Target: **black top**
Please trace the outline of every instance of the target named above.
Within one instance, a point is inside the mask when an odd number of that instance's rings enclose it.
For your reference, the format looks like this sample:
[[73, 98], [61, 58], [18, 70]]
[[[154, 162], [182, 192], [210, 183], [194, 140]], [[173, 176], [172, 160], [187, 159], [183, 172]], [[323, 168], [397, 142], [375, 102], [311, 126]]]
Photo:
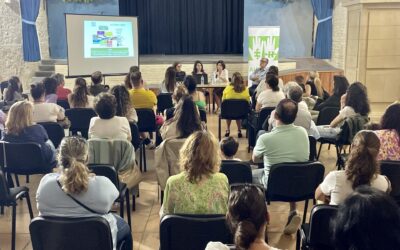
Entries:
[[183, 82], [186, 75], [187, 74], [183, 71], [179, 71], [181, 72], [176, 72], [176, 81], [181, 82]]
[[340, 108], [340, 101], [341, 97], [337, 95], [333, 94], [333, 95], [329, 97], [324, 101], [320, 103], [318, 103], [314, 106], [314, 110], [316, 110], [321, 111], [323, 108], [328, 107], [335, 107]]
[[107, 92], [109, 87], [106, 85], [98, 84], [96, 85], [92, 85], [89, 87], [89, 91], [91, 95], [96, 96], [101, 93], [103, 92]]
[[168, 120], [174, 117], [175, 107], [170, 108], [166, 109], [165, 114], [166, 112], [166, 120]]
[[313, 96], [317, 96], [318, 94], [317, 89], [314, 82], [310, 80], [306, 82], [306, 85], [310, 85], [311, 89], [311, 95]]

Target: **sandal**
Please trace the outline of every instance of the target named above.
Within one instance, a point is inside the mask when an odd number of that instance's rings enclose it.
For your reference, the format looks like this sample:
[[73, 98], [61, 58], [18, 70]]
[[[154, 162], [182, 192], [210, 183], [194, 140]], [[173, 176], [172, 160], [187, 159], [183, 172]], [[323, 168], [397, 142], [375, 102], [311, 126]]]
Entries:
[[226, 130], [225, 137], [229, 137], [230, 133], [230, 130]]

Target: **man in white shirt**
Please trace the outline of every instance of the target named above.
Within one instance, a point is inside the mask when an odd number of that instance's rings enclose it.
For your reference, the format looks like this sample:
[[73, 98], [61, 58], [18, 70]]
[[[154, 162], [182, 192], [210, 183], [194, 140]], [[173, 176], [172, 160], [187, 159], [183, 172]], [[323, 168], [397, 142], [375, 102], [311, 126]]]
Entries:
[[249, 89], [250, 93], [250, 96], [252, 96], [255, 90], [261, 81], [265, 79], [267, 71], [267, 66], [269, 61], [268, 58], [261, 58], [260, 63], [260, 67], [255, 70], [250, 76], [250, 80], [252, 81], [252, 85]]

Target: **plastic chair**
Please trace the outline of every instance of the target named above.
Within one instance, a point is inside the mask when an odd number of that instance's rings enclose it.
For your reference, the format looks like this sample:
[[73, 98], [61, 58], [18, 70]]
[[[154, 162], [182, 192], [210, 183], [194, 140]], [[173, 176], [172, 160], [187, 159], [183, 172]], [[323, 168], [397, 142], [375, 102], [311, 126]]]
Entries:
[[162, 114], [166, 108], [167, 109], [173, 107], [172, 96], [172, 94], [170, 93], [160, 93], [157, 97], [157, 114]]
[[13, 250], [15, 249], [16, 227], [16, 212], [17, 202], [19, 199], [26, 198], [26, 200], [28, 207], [29, 214], [31, 219], [33, 218], [33, 214], [29, 194], [29, 189], [24, 186], [13, 188], [9, 188], [7, 181], [4, 174], [2, 170], [0, 170], [0, 206], [3, 213], [3, 206], [12, 207], [12, 228], [11, 245], [11, 249]]
[[239, 99], [227, 99], [229, 100], [224, 100], [221, 104], [221, 112], [219, 116], [218, 123], [218, 137], [220, 141], [221, 139], [221, 121], [222, 119], [235, 120], [241, 120], [246, 119], [250, 110], [249, 102], [247, 100]]
[[65, 134], [64, 130], [61, 125], [55, 122], [43, 122], [41, 123], [37, 123], [44, 127], [47, 133], [49, 138], [52, 142], [56, 149], [59, 146], [62, 140], [65, 136]]
[[248, 121], [248, 132], [249, 130], [248, 139], [248, 152], [250, 152], [250, 149], [255, 146], [257, 133], [262, 129], [263, 124], [271, 114], [275, 107], [267, 107], [262, 109], [258, 112], [253, 111], [249, 114]]
[[73, 108], [68, 110], [67, 111], [66, 109], [65, 114], [71, 122], [71, 126], [69, 130], [71, 131], [72, 135], [76, 135], [79, 131], [83, 137], [87, 139], [88, 137], [88, 132], [91, 118], [96, 117], [97, 115], [93, 109], [89, 108]]
[[309, 140], [310, 153], [309, 157], [309, 161], [316, 161], [317, 159], [317, 148], [316, 150], [317, 140], [312, 136], [308, 136]]
[[[152, 109], [136, 109], [136, 110], [138, 117], [138, 121], [137, 125], [139, 130], [139, 132], [147, 132], [149, 133], [151, 138], [153, 137], [152, 134], [157, 131], [156, 120], [154, 112]], [[143, 169], [145, 173], [147, 170], [147, 163], [145, 151], [145, 145], [143, 145], [143, 150], [142, 148], [143, 156], [141, 154], [140, 161], [140, 168], [142, 171], [142, 156], [143, 158]]]
[[223, 160], [221, 164], [220, 171], [220, 172], [225, 174], [228, 178], [229, 184], [242, 183], [252, 183], [252, 173], [250, 165], [248, 162], [233, 161], [227, 160]]
[[305, 201], [305, 204], [303, 218], [303, 223], [304, 225], [307, 213], [309, 199], [313, 199], [315, 204], [314, 195], [315, 191], [318, 186], [323, 180], [325, 167], [319, 162], [304, 162], [300, 163], [282, 163], [271, 166], [270, 169], [266, 193], [266, 199], [269, 204], [271, 201], [294, 202]]
[[390, 195], [395, 199], [398, 204], [400, 204], [400, 161], [382, 161], [380, 162], [381, 174], [384, 175], [390, 180], [392, 189]]
[[232, 243], [232, 237], [230, 232], [226, 225], [225, 215], [167, 215], [162, 217], [160, 225], [160, 250], [185, 250], [189, 249], [194, 250], [204, 250], [209, 241], [218, 241], [224, 243]]
[[65, 109], [63, 110], [67, 110], [70, 109], [70, 106], [68, 101], [66, 100], [57, 100], [57, 105], [61, 106], [61, 107]]

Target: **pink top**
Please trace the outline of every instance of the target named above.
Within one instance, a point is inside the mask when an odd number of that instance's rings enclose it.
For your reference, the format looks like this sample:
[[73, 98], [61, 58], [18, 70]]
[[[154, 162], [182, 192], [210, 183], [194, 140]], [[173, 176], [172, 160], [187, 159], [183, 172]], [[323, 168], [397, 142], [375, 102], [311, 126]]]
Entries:
[[384, 130], [379, 130], [375, 131], [376, 134], [380, 140], [381, 146], [380, 145], [380, 150], [378, 156], [378, 160], [388, 160], [399, 161], [400, 159], [400, 141], [399, 136], [395, 130], [390, 130], [386, 129]]

